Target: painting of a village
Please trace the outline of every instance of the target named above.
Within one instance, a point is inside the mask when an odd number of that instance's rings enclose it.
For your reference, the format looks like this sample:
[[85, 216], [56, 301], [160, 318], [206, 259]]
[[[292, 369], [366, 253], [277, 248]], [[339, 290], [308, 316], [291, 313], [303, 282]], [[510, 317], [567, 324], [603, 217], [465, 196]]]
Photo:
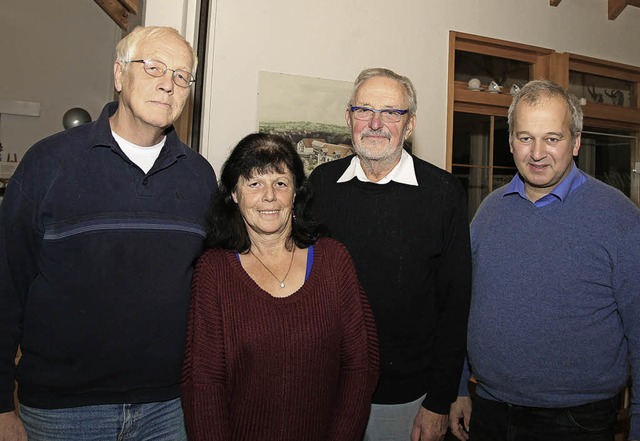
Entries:
[[345, 112], [352, 84], [348, 82], [269, 72], [260, 72], [258, 106], [258, 128], [260, 132], [277, 134], [289, 138], [294, 144], [305, 165], [307, 175], [320, 164], [347, 156], [352, 155], [350, 131], [345, 122]]

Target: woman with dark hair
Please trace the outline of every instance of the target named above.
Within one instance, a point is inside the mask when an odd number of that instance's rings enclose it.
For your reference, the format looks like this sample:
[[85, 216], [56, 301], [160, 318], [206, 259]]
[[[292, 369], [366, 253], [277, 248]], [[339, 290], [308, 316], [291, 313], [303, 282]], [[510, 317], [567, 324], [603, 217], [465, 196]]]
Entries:
[[376, 386], [378, 371], [377, 339], [373, 317], [350, 257], [343, 245], [324, 236], [325, 230], [311, 219], [308, 209], [309, 189], [302, 162], [291, 143], [282, 137], [265, 134], [251, 134], [240, 141], [223, 166], [219, 191], [212, 202], [206, 251], [200, 259], [195, 270], [182, 384], [182, 402], [190, 441], [209, 440], [245, 441], [268, 440], [352, 441], [360, 439], [368, 417], [371, 397]]

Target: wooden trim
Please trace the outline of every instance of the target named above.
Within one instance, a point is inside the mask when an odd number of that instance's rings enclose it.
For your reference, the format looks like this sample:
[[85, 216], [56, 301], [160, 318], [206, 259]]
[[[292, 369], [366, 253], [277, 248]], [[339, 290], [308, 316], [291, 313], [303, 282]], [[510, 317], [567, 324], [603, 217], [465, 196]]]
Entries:
[[[608, 0], [608, 20], [615, 20], [623, 11], [628, 5], [640, 7], [640, 0]], [[561, 0], [550, 0], [548, 5], [555, 7], [560, 4]]]
[[630, 2], [629, 0], [608, 0], [608, 20], [615, 20], [618, 16], [626, 7]]
[[593, 127], [597, 128], [610, 129], [621, 130], [631, 132], [636, 132], [638, 128], [638, 124], [633, 124], [616, 121], [599, 119], [592, 118], [588, 117], [584, 117], [583, 123], [585, 127]]
[[[195, 47], [197, 55], [199, 61], [195, 75], [196, 77], [196, 82], [193, 88], [193, 104], [191, 107], [190, 144], [191, 148], [198, 152], [208, 154], [201, 147], [203, 136], [203, 116], [206, 112], [204, 109], [204, 102], [205, 90], [204, 86], [206, 78], [205, 73], [205, 68], [208, 64], [206, 59], [207, 55], [207, 46], [210, 22], [215, 23], [216, 6], [217, 0], [199, 0], [199, 18], [196, 24], [197, 30], [197, 46]], [[211, 24], [213, 30], [214, 25]]]
[[138, 12], [138, 0], [118, 0], [127, 10], [128, 12], [134, 14], [135, 16]]
[[451, 172], [452, 166], [453, 125], [454, 107], [455, 94], [454, 90], [455, 69], [455, 59], [456, 43], [455, 45], [456, 33], [450, 30], [449, 35], [448, 75], [447, 94], [447, 115], [446, 138], [446, 147], [445, 169]]
[[634, 82], [640, 82], [640, 68], [632, 65], [598, 59], [572, 53], [568, 53], [569, 59], [569, 69], [601, 76]]
[[180, 140], [186, 144], [190, 146], [192, 145], [192, 131], [193, 101], [193, 92], [189, 96], [181, 114], [176, 120], [173, 125]]
[[490, 117], [489, 142], [488, 148], [489, 146], [488, 164], [490, 165], [488, 175], [488, 191], [491, 192], [493, 191], [493, 176], [494, 178], [493, 169], [494, 153], [495, 131], [495, 116]]
[[532, 66], [532, 79], [540, 79], [549, 78], [550, 74], [550, 57], [552, 57], [554, 53], [553, 52], [549, 54], [539, 55], [536, 58], [536, 60]]
[[622, 11], [629, 5], [637, 7], [640, 7], [640, 0], [608, 0], [608, 20], [615, 20]]
[[553, 81], [566, 88], [570, 87], [569, 86], [569, 55], [562, 53], [554, 53], [549, 56], [549, 63], [551, 67], [549, 71], [549, 79]]
[[476, 36], [455, 31], [451, 31], [454, 37], [454, 45], [456, 50], [463, 51], [472, 52], [533, 63], [539, 61], [539, 57], [548, 55], [554, 52], [550, 49], [517, 43], [513, 43], [508, 41], [480, 36]]
[[493, 106], [504, 107], [508, 108], [510, 106], [512, 99], [511, 95], [507, 93], [490, 93], [483, 91], [477, 91], [469, 90], [466, 83], [458, 81], [455, 81], [455, 93], [454, 97], [456, 102], [465, 102], [474, 103]]
[[640, 127], [640, 111], [634, 108], [624, 107], [611, 104], [588, 102], [583, 108], [584, 117], [586, 118], [611, 121], [611, 123], [627, 123], [637, 128]]
[[508, 108], [486, 105], [481, 105], [473, 103], [456, 102], [453, 108], [453, 112], [457, 112], [477, 114], [489, 116], [507, 117], [508, 112]]
[[114, 21], [119, 27], [127, 32], [129, 23], [128, 17], [129, 13], [137, 14], [138, 10], [138, 0], [94, 0]]
[[115, 0], [94, 0], [114, 21], [120, 28], [124, 30], [128, 30], [128, 11], [119, 1]]

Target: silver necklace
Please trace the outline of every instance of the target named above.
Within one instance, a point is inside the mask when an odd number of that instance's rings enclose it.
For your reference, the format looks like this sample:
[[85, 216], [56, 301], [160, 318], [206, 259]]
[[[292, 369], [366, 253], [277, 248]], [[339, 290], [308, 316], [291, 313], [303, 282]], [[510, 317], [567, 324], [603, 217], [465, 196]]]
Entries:
[[291, 256], [291, 260], [287, 271], [282, 280], [278, 279], [278, 278], [257, 256], [252, 250], [250, 247], [249, 251], [267, 271], [278, 281], [281, 288], [285, 288], [285, 284], [284, 282], [288, 275], [292, 267], [293, 258], [295, 253], [296, 248], [295, 245]]

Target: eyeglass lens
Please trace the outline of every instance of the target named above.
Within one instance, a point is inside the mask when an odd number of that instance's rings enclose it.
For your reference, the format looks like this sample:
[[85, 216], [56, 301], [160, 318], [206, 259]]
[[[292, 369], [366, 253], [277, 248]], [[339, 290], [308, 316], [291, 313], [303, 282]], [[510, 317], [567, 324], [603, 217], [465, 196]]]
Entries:
[[368, 121], [372, 120], [375, 113], [379, 113], [380, 117], [382, 121], [391, 123], [400, 121], [402, 117], [401, 113], [394, 109], [385, 109], [378, 111], [373, 111], [375, 110], [370, 108], [364, 107], [357, 107], [352, 110], [355, 119], [363, 121]]
[[193, 75], [186, 71], [179, 69], [176, 70], [170, 69], [164, 63], [157, 60], [144, 60], [144, 70], [150, 75], [156, 77], [160, 77], [164, 75], [167, 70], [172, 71], [173, 82], [177, 85], [183, 87], [189, 87], [193, 83], [194, 79]]

